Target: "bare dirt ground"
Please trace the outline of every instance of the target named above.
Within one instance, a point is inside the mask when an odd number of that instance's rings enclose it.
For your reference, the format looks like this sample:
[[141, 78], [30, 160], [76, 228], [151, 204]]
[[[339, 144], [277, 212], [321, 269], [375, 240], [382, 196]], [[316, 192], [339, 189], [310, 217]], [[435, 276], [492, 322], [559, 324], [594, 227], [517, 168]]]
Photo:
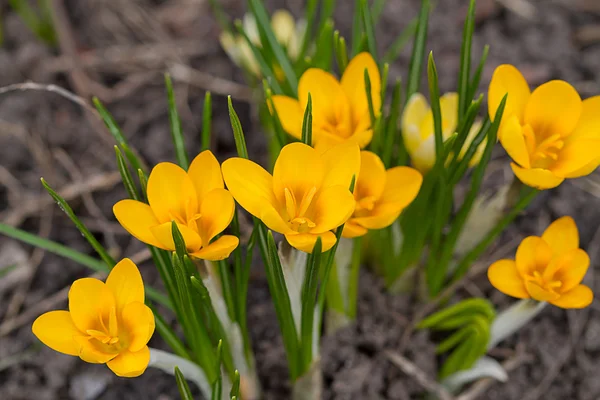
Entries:
[[[167, 70], [173, 75], [189, 152], [194, 156], [198, 148], [204, 90], [214, 93], [213, 150], [221, 160], [235, 153], [225, 98], [230, 93], [246, 131], [251, 157], [265, 161], [265, 141], [256, 117], [257, 101], [218, 45], [219, 29], [204, 0], [56, 0], [59, 46], [50, 48], [35, 38], [5, 4], [0, 5], [5, 42], [0, 49], [0, 86], [29, 81], [62, 86], [87, 100], [95, 94], [109, 107], [131, 142], [149, 164], [173, 159], [162, 75]], [[116, 257], [128, 256], [138, 261], [147, 282], [159, 286], [159, 280], [141, 243], [130, 237], [115, 221], [110, 207], [127, 194], [119, 182], [110, 135], [88, 110], [55, 93], [28, 91], [5, 94], [0, 97], [0, 220], [91, 254], [92, 250], [44, 191], [39, 182], [40, 175], [67, 198], [81, 218]], [[81, 266], [0, 236], [0, 267], [18, 263], [18, 268], [0, 278], [0, 399], [178, 399], [174, 378], [151, 370], [138, 379], [118, 379], [106, 367], [91, 365], [41, 346], [29, 329], [34, 317], [50, 309], [64, 308], [69, 283], [92, 273]], [[532, 86], [553, 78], [569, 80], [585, 98], [600, 93], [600, 4], [594, 0], [479, 0], [474, 50], [490, 44], [490, 55], [482, 81], [483, 91], [496, 65], [510, 62], [521, 68]], [[411, 325], [424, 307], [411, 298], [386, 295], [379, 280], [365, 270], [361, 283], [358, 322], [335, 336], [324, 338], [322, 360], [325, 376], [325, 399], [421, 399], [423, 387], [387, 360], [386, 351], [400, 352], [430, 377], [435, 375], [434, 344], [425, 332], [412, 332]], [[600, 309], [597, 300], [587, 310], [567, 312], [549, 307], [527, 327], [493, 353], [510, 371], [509, 383], [488, 385], [467, 399], [513, 400], [595, 400], [600, 398]], [[566, 182], [555, 190], [544, 192], [494, 246], [490, 258], [512, 255], [520, 237], [539, 233], [551, 220], [563, 215], [573, 215], [580, 229], [582, 245], [593, 258], [588, 283], [599, 292], [600, 281], [592, 279], [599, 264], [600, 175], [596, 173], [587, 178]], [[252, 273], [249, 316], [259, 372], [266, 399], [288, 399], [289, 391], [284, 353], [261, 264], [257, 262]], [[453, 89], [456, 78], [466, 0], [439, 0], [431, 18], [429, 44], [436, 58], [443, 91]], [[377, 28], [380, 48], [386, 48], [417, 13], [418, 0], [389, 0]], [[486, 294], [502, 308], [511, 300], [490, 288], [485, 278], [485, 260], [475, 266], [469, 279], [463, 281], [457, 296]], [[487, 185], [492, 189], [510, 177], [506, 155], [498, 148]], [[351, 26], [351, 1], [338, 1], [336, 24], [346, 36]], [[390, 78], [406, 75], [409, 50], [390, 69]], [[239, 18], [244, 12], [243, 0], [222, 1], [229, 13]], [[301, 4], [291, 1], [269, 1], [271, 9], [287, 7], [299, 16]], [[161, 347], [158, 336], [150, 344]]]

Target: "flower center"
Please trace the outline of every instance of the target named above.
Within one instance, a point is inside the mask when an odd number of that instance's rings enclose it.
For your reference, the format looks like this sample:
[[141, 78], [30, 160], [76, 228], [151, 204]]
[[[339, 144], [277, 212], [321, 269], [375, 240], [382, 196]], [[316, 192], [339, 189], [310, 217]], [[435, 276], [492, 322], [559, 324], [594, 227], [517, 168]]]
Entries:
[[305, 214], [306, 214], [318, 189], [314, 186], [305, 192], [299, 204], [293, 191], [286, 187], [284, 190], [285, 200], [285, 206], [288, 218], [288, 223], [293, 230], [304, 234], [317, 225]]
[[525, 125], [523, 129], [523, 133], [530, 158], [532, 168], [547, 168], [550, 164], [558, 159], [558, 153], [564, 146], [564, 142], [560, 134], [543, 135], [535, 132], [530, 125]]
[[562, 282], [558, 280], [546, 280], [539, 271], [533, 271], [533, 273], [525, 277], [526, 280], [531, 281], [535, 283], [547, 291], [552, 293], [557, 294], [556, 290], [562, 286]]
[[95, 343], [94, 344], [105, 352], [118, 352], [121, 348], [126, 347], [124, 342], [119, 335], [118, 325], [115, 306], [110, 309], [108, 324], [103, 320], [102, 315], [98, 315], [99, 325], [99, 329], [91, 329], [85, 330], [88, 336], [87, 339]]
[[375, 196], [366, 196], [357, 200], [354, 213], [354, 216], [359, 217], [363, 217], [369, 215], [372, 210], [374, 209], [377, 199]]

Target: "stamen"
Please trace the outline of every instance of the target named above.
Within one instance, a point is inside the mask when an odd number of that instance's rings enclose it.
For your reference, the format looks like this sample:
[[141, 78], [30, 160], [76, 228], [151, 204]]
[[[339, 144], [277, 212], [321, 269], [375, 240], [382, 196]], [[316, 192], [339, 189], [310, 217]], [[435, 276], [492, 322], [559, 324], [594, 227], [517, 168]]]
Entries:
[[287, 188], [285, 188], [284, 191], [286, 207], [286, 210], [290, 219], [294, 219], [297, 216], [296, 211], [297, 205], [294, 193]]
[[306, 212], [311, 204], [314, 197], [317, 191], [317, 189], [314, 185], [307, 193], [305, 193], [302, 199], [298, 213], [298, 216], [303, 216]]

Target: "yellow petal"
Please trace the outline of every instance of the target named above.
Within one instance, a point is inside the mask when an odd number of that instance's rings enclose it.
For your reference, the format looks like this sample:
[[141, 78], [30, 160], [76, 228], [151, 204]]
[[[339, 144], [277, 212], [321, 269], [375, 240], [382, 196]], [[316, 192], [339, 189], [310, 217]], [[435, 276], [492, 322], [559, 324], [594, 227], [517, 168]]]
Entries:
[[314, 207], [312, 219], [316, 226], [311, 229], [310, 232], [316, 234], [334, 229], [345, 223], [355, 210], [355, 202], [354, 197], [347, 187], [341, 186], [332, 186], [322, 190], [318, 196], [313, 202]]
[[559, 299], [560, 295], [556, 293], [548, 291], [538, 284], [533, 281], [526, 281], [525, 284], [527, 291], [532, 298], [539, 301], [551, 302], [555, 301]]
[[551, 261], [553, 254], [551, 247], [541, 238], [536, 236], [529, 236], [522, 241], [517, 250], [516, 255], [516, 265], [521, 277], [532, 275], [534, 271], [545, 269]]
[[366, 92], [364, 75], [366, 69], [369, 76], [371, 87], [371, 96], [376, 118], [381, 112], [381, 77], [376, 63], [370, 53], [366, 52], [362, 52], [355, 56], [349, 63], [345, 70], [341, 80], [341, 85], [349, 100], [351, 105], [354, 121], [364, 118], [369, 114], [368, 99]]
[[302, 135], [303, 111], [298, 100], [282, 95], [272, 95], [273, 104], [284, 130], [289, 134], [297, 139], [301, 139]]
[[286, 10], [276, 10], [273, 14], [271, 18], [271, 23], [273, 30], [278, 42], [287, 47], [290, 42], [295, 34], [295, 21], [293, 16]]
[[556, 220], [546, 228], [541, 237], [550, 247], [556, 256], [560, 255], [566, 252], [579, 248], [579, 235], [577, 227], [574, 220], [569, 216], [565, 216]]
[[310, 68], [304, 72], [299, 81], [298, 92], [300, 108], [303, 113], [308, 101], [308, 94], [311, 93], [311, 98], [313, 113], [313, 121], [323, 119], [336, 120], [336, 105], [343, 101], [347, 103], [346, 96], [338, 80], [330, 73], [318, 68]]
[[345, 223], [344, 228], [342, 234], [343, 237], [348, 238], [352, 238], [359, 237], [365, 235], [368, 231], [367, 229], [363, 227], [358, 224], [354, 223], [352, 218]]
[[357, 178], [354, 192], [358, 199], [369, 196], [379, 199], [383, 192], [386, 185], [386, 173], [385, 166], [379, 157], [375, 153], [368, 151], [362, 151], [360, 154], [361, 158], [360, 163], [360, 171]]
[[567, 140], [596, 139], [600, 139], [600, 111], [600, 96], [595, 96], [590, 98], [589, 98], [582, 101], [582, 112], [574, 131], [568, 136]]
[[584, 285], [578, 285], [567, 293], [563, 293], [558, 299], [550, 301], [553, 305], [563, 308], [584, 308], [588, 306], [592, 303], [594, 296], [592, 290], [588, 287]]
[[237, 202], [252, 215], [259, 217], [265, 204], [272, 207], [278, 205], [273, 192], [273, 178], [266, 170], [255, 163], [249, 160], [241, 158], [229, 158], [222, 165], [223, 176], [229, 190]]
[[217, 235], [225, 230], [232, 221], [235, 209], [235, 203], [231, 194], [226, 189], [215, 189], [207, 193], [203, 201], [200, 205], [200, 211], [201, 217], [199, 221], [201, 237], [204, 244], [209, 243]]
[[197, 251], [190, 254], [194, 257], [207, 260], [214, 261], [222, 260], [228, 257], [231, 253], [239, 244], [239, 240], [237, 237], [230, 235], [223, 235], [213, 242]]
[[530, 297], [526, 289], [522, 278], [517, 269], [516, 263], [512, 260], [505, 259], [494, 262], [488, 269], [488, 278], [491, 284], [498, 290], [507, 295], [518, 298], [525, 299]]
[[369, 216], [353, 218], [353, 222], [365, 228], [373, 230], [385, 228], [393, 223], [399, 216], [404, 207], [399, 207], [399, 203], [388, 203], [384, 204], [377, 204], [371, 212]]
[[581, 249], [574, 249], [555, 257], [546, 271], [544, 271], [543, 278], [547, 281], [560, 281], [562, 284], [557, 290], [562, 293], [568, 292], [580, 284], [586, 273], [590, 264], [590, 259], [586, 252]]
[[171, 163], [164, 162], [155, 166], [152, 170], [148, 179], [147, 194], [149, 204], [156, 217], [161, 224], [179, 218], [186, 221], [186, 214], [188, 209], [194, 212], [197, 210], [197, 198], [194, 186], [191, 180], [185, 171], [180, 167]]
[[144, 348], [152, 336], [155, 329], [155, 319], [152, 310], [142, 302], [133, 302], [128, 304], [123, 310], [121, 316], [125, 330], [126, 330], [130, 340], [128, 350], [132, 352], [136, 352]]
[[555, 175], [563, 177], [574, 175], [579, 177], [583, 169], [589, 169], [590, 165], [597, 163], [600, 156], [600, 139], [583, 139], [570, 142], [558, 153], [558, 160], [549, 168]]
[[80, 349], [79, 356], [82, 360], [89, 363], [100, 364], [106, 363], [117, 356], [118, 352], [115, 347], [104, 345], [96, 340], [92, 339], [88, 336], [75, 336], [74, 339], [78, 344]]
[[150, 360], [150, 353], [149, 348], [146, 346], [137, 352], [131, 352], [127, 350], [121, 353], [116, 357], [107, 363], [107, 365], [117, 376], [124, 377], [136, 377], [141, 375], [145, 372]]
[[419, 147], [422, 141], [420, 130], [422, 123], [427, 115], [431, 110], [426, 98], [421, 93], [415, 93], [410, 98], [406, 105], [402, 114], [401, 124], [404, 143], [408, 152], [412, 155]]
[[115, 308], [116, 304], [114, 296], [111, 290], [102, 281], [92, 278], [83, 278], [75, 281], [70, 288], [68, 296], [70, 314], [73, 322], [80, 331], [85, 332], [90, 329], [99, 330], [103, 330], [100, 321], [108, 321], [111, 309]]
[[539, 168], [526, 169], [522, 168], [515, 163], [511, 163], [511, 168], [520, 181], [527, 185], [540, 190], [550, 189], [556, 187], [561, 184], [564, 178], [558, 177], [548, 170]]
[[532, 126], [534, 132], [546, 132], [550, 134], [559, 134], [563, 137], [567, 136], [573, 131], [577, 124], [582, 110], [582, 102], [580, 97], [576, 90], [569, 84], [563, 81], [555, 80], [546, 83], [535, 89], [530, 98], [525, 110], [524, 122]]
[[[286, 204], [284, 189], [289, 190], [296, 200], [299, 206], [304, 196], [313, 188], [319, 189], [321, 187], [325, 173], [325, 169], [323, 161], [316, 151], [311, 147], [305, 144], [297, 142], [289, 144], [283, 147], [275, 163], [273, 175], [273, 189], [280, 204]], [[246, 173], [244, 179], [251, 179]]]
[[73, 337], [82, 334], [75, 326], [68, 311], [51, 311], [43, 314], [36, 319], [32, 326], [32, 331], [39, 340], [47, 346], [58, 352], [74, 356], [79, 356], [79, 345], [74, 341]]
[[270, 205], [265, 205], [261, 211], [261, 213], [258, 217], [269, 229], [282, 234], [286, 234], [294, 232], [283, 218], [281, 214]]
[[505, 94], [508, 94], [503, 116], [503, 120], [513, 115], [517, 116], [519, 122], [523, 122], [524, 118], [525, 109], [530, 97], [531, 93], [528, 85], [522, 74], [512, 65], [505, 64], [497, 67], [493, 74], [488, 91], [488, 108], [490, 119], [493, 121], [497, 110]]
[[[172, 234], [172, 222], [166, 222], [166, 223], [153, 227], [151, 230], [156, 239], [162, 244], [161, 248], [172, 251], [176, 250]], [[202, 245], [202, 240], [199, 234], [185, 225], [177, 223], [177, 226], [184, 240], [188, 252], [193, 252], [199, 249]]]
[[224, 185], [220, 166], [218, 161], [210, 150], [206, 150], [197, 155], [192, 162], [188, 170], [188, 175], [194, 186], [197, 195], [198, 203], [202, 203], [203, 198], [209, 192], [215, 189], [223, 189]]
[[321, 237], [322, 245], [322, 252], [327, 251], [332, 248], [336, 241], [336, 236], [332, 232], [328, 231], [319, 234], [303, 233], [299, 233], [289, 234], [285, 235], [286, 239], [291, 246], [299, 250], [303, 251], [307, 253], [312, 253], [315, 244], [318, 237]]
[[430, 135], [427, 139], [422, 141], [420, 145], [415, 152], [411, 154], [411, 159], [413, 166], [419, 170], [423, 174], [427, 173], [435, 164], [436, 159], [435, 144], [435, 139], [434, 135]]
[[142, 278], [138, 268], [130, 259], [124, 258], [113, 267], [106, 281], [107, 288], [112, 292], [115, 299], [117, 314], [119, 314], [127, 304], [134, 302], [143, 303], [145, 299], [144, 286]]
[[151, 233], [150, 228], [159, 224], [150, 206], [138, 201], [128, 199], [117, 202], [113, 207], [113, 212], [115, 216], [124, 229], [140, 241], [158, 247], [162, 246]]
[[321, 158], [324, 164], [325, 170], [325, 174], [322, 183], [323, 187], [335, 186], [337, 185], [344, 186], [349, 188], [352, 181], [353, 175], [358, 177], [361, 166], [361, 153], [359, 148], [356, 144], [348, 142], [344, 142], [328, 149], [321, 154]]
[[584, 166], [578, 169], [573, 171], [566, 174], [565, 173], [565, 178], [577, 178], [589, 175], [590, 174], [596, 170], [600, 165], [600, 157], [598, 157], [598, 158], [590, 162]]
[[370, 121], [368, 124], [364, 123], [359, 123], [356, 128], [353, 134], [347, 141], [357, 144], [361, 149], [363, 149], [368, 146], [371, 142], [373, 135], [373, 131], [370, 127]]
[[410, 204], [415, 198], [417, 196], [423, 181], [423, 176], [416, 170], [410, 167], [398, 166], [390, 169], [386, 171], [386, 184], [380, 199], [380, 203], [384, 204], [389, 203], [395, 203], [399, 208], [404, 208]]
[[500, 138], [500, 141], [502, 145], [512, 159], [523, 168], [530, 168], [530, 158], [524, 137], [522, 132], [522, 128], [517, 117], [513, 115], [509, 118], [503, 119], [502, 130]]

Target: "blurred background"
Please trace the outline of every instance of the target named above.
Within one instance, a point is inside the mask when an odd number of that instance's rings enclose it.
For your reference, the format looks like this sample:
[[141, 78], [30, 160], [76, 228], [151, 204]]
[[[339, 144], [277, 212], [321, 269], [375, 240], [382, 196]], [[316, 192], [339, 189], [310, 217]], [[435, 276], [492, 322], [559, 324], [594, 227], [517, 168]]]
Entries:
[[[4, 0], [0, 3], [0, 221], [92, 254], [88, 244], [43, 189], [38, 178], [42, 176], [69, 201], [78, 215], [117, 258], [128, 256], [138, 262], [147, 281], [158, 286], [159, 279], [142, 244], [129, 236], [115, 221], [111, 209], [115, 201], [127, 197], [116, 168], [112, 137], [91, 110], [91, 96], [97, 96], [115, 117], [128, 138], [149, 165], [175, 159], [170, 137], [163, 73], [171, 72], [190, 156], [198, 154], [204, 92], [210, 90], [213, 95], [213, 151], [221, 161], [235, 153], [225, 96], [231, 95], [245, 131], [252, 159], [266, 161], [266, 141], [257, 119], [259, 96], [245, 84], [243, 74], [229, 59], [219, 44], [220, 29], [206, 0]], [[0, 397], [4, 399], [177, 399], [175, 379], [154, 370], [132, 380], [116, 378], [106, 367], [90, 365], [41, 347], [29, 330], [33, 319], [48, 309], [64, 308], [69, 283], [92, 273], [80, 265], [0, 236]], [[600, 93], [600, 0], [478, 0], [474, 50], [477, 59], [485, 43], [491, 47], [482, 82], [483, 94], [495, 67], [502, 63], [516, 64], [533, 87], [552, 78], [570, 81], [584, 98]], [[550, 308], [497, 355], [515, 361], [509, 384], [492, 386], [481, 399], [514, 399], [599, 400], [600, 334], [599, 304], [595, 302], [589, 309], [576, 313]], [[357, 325], [325, 340], [323, 360], [327, 399], [413, 399], [422, 389], [387, 362], [382, 352], [397, 346], [413, 312], [410, 301], [385, 295], [378, 279], [365, 272]], [[543, 193], [497, 245], [531, 234], [538, 234], [552, 219], [569, 213], [579, 225], [582, 242], [597, 269], [600, 236], [596, 234], [600, 221], [600, 177], [597, 172], [586, 178], [566, 182], [557, 189]], [[285, 400], [289, 389], [284, 354], [261, 265], [257, 263], [252, 274], [249, 316], [260, 375], [267, 399]], [[431, 17], [428, 46], [435, 54], [442, 92], [456, 90], [462, 27], [468, 4], [467, 0], [438, 0]], [[385, 50], [418, 12], [419, 0], [387, 0], [377, 30], [378, 47]], [[415, 336], [407, 351], [410, 358], [425, 371], [435, 374], [434, 346], [424, 333]], [[348, 38], [352, 24], [352, 0], [337, 1], [335, 25]], [[507, 304], [507, 298], [491, 290], [481, 276], [462, 289], [473, 295], [489, 292], [495, 304]], [[410, 44], [390, 69], [390, 82], [407, 74]], [[284, 8], [301, 18], [304, 5], [301, 1], [268, 1], [269, 11]], [[511, 178], [504, 152], [499, 148], [490, 168], [495, 168], [500, 180]], [[244, 0], [221, 0], [222, 6], [231, 18], [241, 18], [246, 10]], [[161, 347], [157, 337], [151, 344]]]

